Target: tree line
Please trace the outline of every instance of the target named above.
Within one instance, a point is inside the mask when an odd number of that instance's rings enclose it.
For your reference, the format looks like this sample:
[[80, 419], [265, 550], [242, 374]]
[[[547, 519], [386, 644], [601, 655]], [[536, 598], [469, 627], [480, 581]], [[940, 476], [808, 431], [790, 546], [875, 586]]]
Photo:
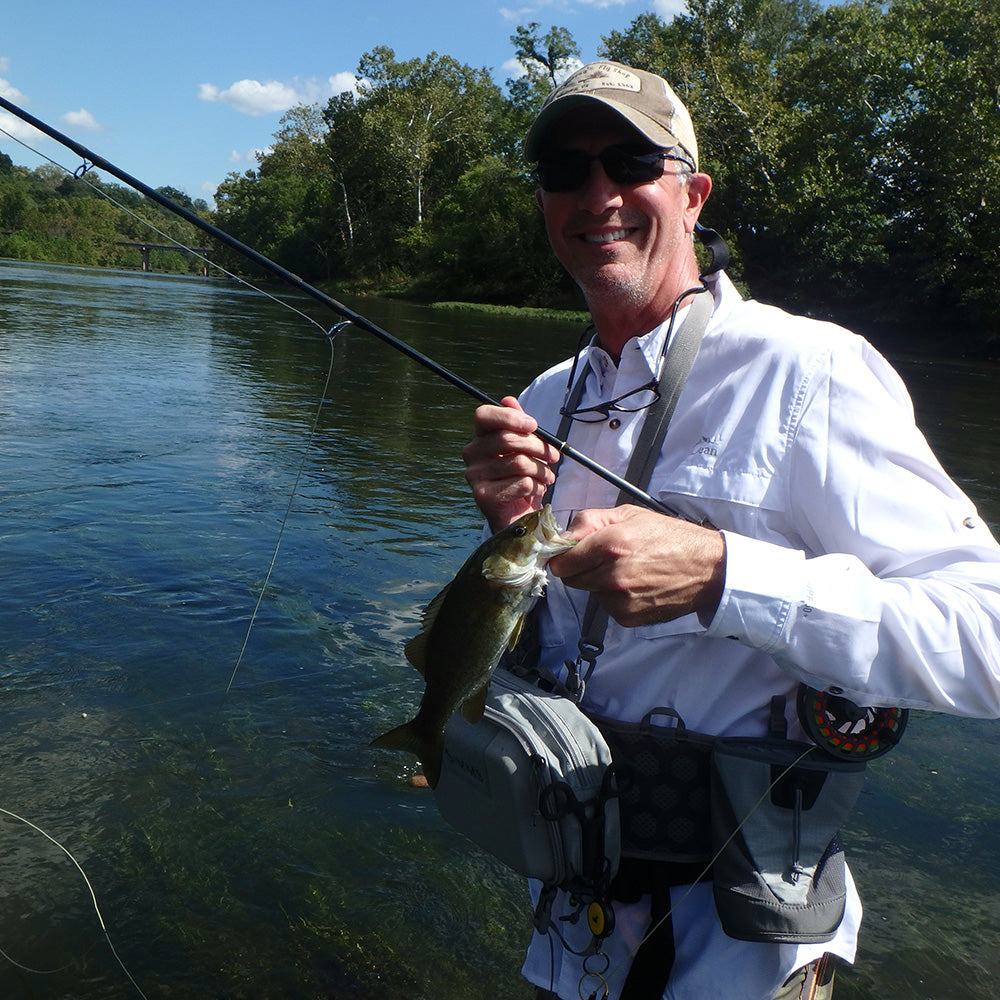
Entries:
[[[754, 297], [843, 323], [887, 346], [975, 354], [996, 353], [1000, 339], [1000, 297], [996, 285], [1000, 171], [1000, 8], [977, 0], [856, 0], [825, 8], [810, 0], [688, 0], [686, 11], [669, 22], [647, 13], [602, 39], [599, 55], [663, 74], [689, 107], [698, 133], [702, 167], [716, 182], [701, 221], [723, 233], [734, 253], [730, 272]], [[218, 189], [213, 222], [308, 280], [428, 299], [580, 307], [577, 292], [551, 256], [533, 196], [534, 182], [521, 154], [522, 137], [545, 94], [579, 61], [580, 49], [568, 30], [534, 23], [518, 28], [510, 41], [523, 73], [499, 88], [486, 68], [471, 68], [444, 54], [401, 60], [389, 47], [377, 47], [359, 60], [357, 89], [321, 104], [290, 109], [256, 169], [229, 175]], [[19, 224], [4, 195], [6, 178], [0, 165], [0, 255], [8, 255]]]
[[[135, 268], [142, 265], [138, 249], [122, 245], [132, 241], [168, 244], [173, 240], [189, 247], [205, 246], [208, 242], [198, 229], [124, 185], [106, 182], [94, 171], [79, 179], [50, 163], [31, 170], [14, 164], [8, 155], [0, 153], [0, 257], [27, 261], [52, 262], [98, 267]], [[153, 271], [200, 274], [203, 264], [192, 255], [153, 250], [150, 256]], [[192, 211], [209, 215], [209, 206], [203, 199], [193, 200], [179, 189], [164, 187], [157, 190]], [[162, 235], [153, 232], [141, 219], [149, 220]]]
[[[663, 74], [686, 101], [698, 130], [703, 168], [716, 182], [702, 220], [725, 235], [733, 251], [732, 273], [756, 297], [840, 322], [894, 346], [925, 346], [960, 353], [995, 351], [1000, 334], [1000, 299], [996, 283], [1000, 195], [1000, 7], [977, 0], [858, 0], [824, 8], [810, 0], [688, 0], [686, 12], [668, 23], [649, 13], [602, 39], [600, 55]], [[579, 56], [579, 48], [566, 28], [520, 27], [510, 41], [525, 74], [498, 89], [487, 72], [436, 54], [400, 61], [390, 48], [378, 48], [361, 58], [358, 91], [288, 113], [257, 170], [228, 177], [217, 194], [221, 225], [310, 277], [399, 288], [411, 295], [539, 305], [575, 301], [572, 286], [551, 259], [533, 197], [533, 180], [521, 156], [521, 138], [543, 97]]]

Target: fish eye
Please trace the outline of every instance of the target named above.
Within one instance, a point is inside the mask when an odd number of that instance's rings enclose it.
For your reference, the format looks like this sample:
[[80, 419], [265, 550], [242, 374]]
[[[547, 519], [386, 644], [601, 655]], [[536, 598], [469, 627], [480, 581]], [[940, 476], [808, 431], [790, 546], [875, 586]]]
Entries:
[[527, 533], [527, 529], [522, 525], [518, 525], [515, 529], [513, 533], [514, 537], [522, 537]]

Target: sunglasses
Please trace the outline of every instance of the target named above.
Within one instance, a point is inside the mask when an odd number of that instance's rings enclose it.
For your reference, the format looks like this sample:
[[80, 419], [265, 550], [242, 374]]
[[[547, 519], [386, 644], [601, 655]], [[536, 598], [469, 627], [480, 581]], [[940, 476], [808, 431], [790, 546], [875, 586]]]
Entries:
[[605, 173], [614, 183], [627, 186], [650, 182], [663, 176], [665, 161], [671, 160], [683, 163], [693, 171], [693, 165], [684, 157], [642, 145], [610, 145], [594, 156], [582, 150], [560, 150], [540, 156], [535, 168], [535, 175], [542, 190], [549, 193], [564, 193], [578, 190], [585, 185], [590, 175], [592, 161], [599, 161]]

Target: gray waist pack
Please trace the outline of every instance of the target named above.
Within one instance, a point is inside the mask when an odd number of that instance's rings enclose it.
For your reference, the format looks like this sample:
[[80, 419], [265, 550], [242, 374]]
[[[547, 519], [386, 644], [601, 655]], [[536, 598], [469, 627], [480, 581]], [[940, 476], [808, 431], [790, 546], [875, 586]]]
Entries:
[[500, 668], [491, 681], [483, 718], [472, 725], [457, 712], [446, 727], [441, 775], [433, 794], [444, 819], [513, 870], [552, 886], [576, 890], [611, 878], [617, 869], [620, 845], [619, 815], [610, 752], [599, 730], [570, 699], [546, 692]]
[[835, 935], [846, 905], [846, 864], [838, 831], [853, 807], [865, 779], [865, 763], [831, 758], [809, 744], [786, 741], [721, 739], [712, 753], [712, 835], [714, 852], [713, 887], [716, 906], [724, 931], [731, 937], [751, 941], [793, 943], [826, 942]]

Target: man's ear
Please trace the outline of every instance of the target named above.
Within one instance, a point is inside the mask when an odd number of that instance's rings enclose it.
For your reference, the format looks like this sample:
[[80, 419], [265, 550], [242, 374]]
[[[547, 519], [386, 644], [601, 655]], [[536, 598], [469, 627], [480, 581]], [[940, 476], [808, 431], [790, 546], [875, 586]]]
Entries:
[[685, 214], [685, 228], [689, 235], [693, 233], [695, 224], [698, 220], [700, 213], [712, 190], [712, 179], [708, 174], [700, 173], [694, 173], [687, 179], [686, 186], [688, 194], [688, 204]]

